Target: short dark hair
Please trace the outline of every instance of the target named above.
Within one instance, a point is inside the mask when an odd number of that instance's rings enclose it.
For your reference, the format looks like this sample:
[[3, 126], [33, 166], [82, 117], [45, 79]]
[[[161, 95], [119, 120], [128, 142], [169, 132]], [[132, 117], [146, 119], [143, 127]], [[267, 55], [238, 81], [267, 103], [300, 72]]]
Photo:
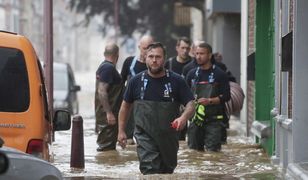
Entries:
[[189, 45], [190, 47], [191, 45], [191, 40], [187, 37], [184, 36], [179, 38], [178, 37], [177, 44], [175, 45], [179, 46], [181, 42], [182, 41]]
[[163, 54], [165, 58], [166, 56], [166, 51], [165, 47], [162, 43], [158, 42], [152, 42], [154, 43], [149, 44], [147, 48], [147, 51], [149, 51], [156, 48], [160, 48], [163, 50]]
[[204, 42], [203, 42], [199, 44], [198, 43], [197, 47], [204, 48], [208, 50], [210, 54], [211, 52], [212, 54], [212, 47], [208, 44]]
[[119, 52], [119, 47], [115, 44], [110, 44], [105, 47], [104, 56], [117, 55]]

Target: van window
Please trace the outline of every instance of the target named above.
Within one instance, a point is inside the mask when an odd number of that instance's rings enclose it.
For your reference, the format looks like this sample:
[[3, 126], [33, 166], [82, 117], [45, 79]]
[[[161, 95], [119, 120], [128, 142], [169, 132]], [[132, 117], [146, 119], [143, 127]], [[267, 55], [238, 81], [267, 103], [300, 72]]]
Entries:
[[29, 97], [29, 88], [28, 75], [26, 67], [24, 55], [21, 51], [17, 49], [0, 47], [0, 106], [0, 112], [22, 112], [26, 111], [29, 107], [30, 98]]
[[54, 79], [54, 90], [62, 90], [67, 91], [69, 87], [69, 84], [68, 77], [67, 73], [65, 69], [62, 69], [54, 71], [53, 77]]

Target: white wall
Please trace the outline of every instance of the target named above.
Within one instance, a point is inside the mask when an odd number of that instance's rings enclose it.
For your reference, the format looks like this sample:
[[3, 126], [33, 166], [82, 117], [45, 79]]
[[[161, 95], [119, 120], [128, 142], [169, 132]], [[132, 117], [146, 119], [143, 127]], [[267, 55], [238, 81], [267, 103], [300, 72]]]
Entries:
[[308, 63], [307, 59], [308, 55], [308, 36], [304, 35], [308, 32], [308, 23], [307, 19], [308, 15], [308, 0], [295, 0], [294, 15], [294, 35], [293, 58], [293, 100], [292, 104], [293, 124], [293, 154], [293, 162], [308, 162], [308, 140], [307, 142], [308, 133], [307, 129], [308, 125], [307, 117], [308, 97], [308, 90], [307, 75]]
[[0, 28], [1, 30], [5, 30], [6, 29], [5, 24], [5, 13], [4, 8], [0, 7]]
[[203, 38], [203, 31], [202, 12], [199, 10], [195, 8], [191, 8], [191, 20], [192, 24], [191, 33], [191, 39], [194, 41], [198, 40], [202, 40]]

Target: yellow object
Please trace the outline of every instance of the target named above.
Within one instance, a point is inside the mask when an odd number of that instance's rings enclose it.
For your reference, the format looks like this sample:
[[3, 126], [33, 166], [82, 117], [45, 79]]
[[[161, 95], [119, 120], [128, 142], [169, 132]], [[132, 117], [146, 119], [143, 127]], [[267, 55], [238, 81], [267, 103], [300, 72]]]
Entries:
[[[195, 105], [196, 112], [193, 118], [192, 117], [192, 122], [193, 122], [198, 126], [202, 126], [206, 118], [205, 109], [206, 107], [204, 105], [196, 103], [196, 107]], [[214, 116], [211, 118], [218, 120], [223, 120], [223, 115], [216, 115], [218, 116]]]
[[[11, 110], [6, 110], [5, 103], [1, 104], [0, 117], [0, 137], [5, 141], [4, 146], [12, 147], [20, 150], [26, 153], [31, 141], [33, 146], [31, 152], [35, 151], [35, 148], [42, 149], [42, 151], [38, 151], [37, 156], [46, 160], [49, 160], [49, 145], [51, 142], [53, 130], [52, 129], [52, 122], [48, 111], [46, 94], [39, 62], [34, 49], [30, 42], [26, 37], [19, 35], [0, 31], [0, 53], [13, 52], [17, 52], [15, 55], [11, 53], [7, 53], [7, 57], [1, 54], [3, 63], [0, 71], [2, 76], [4, 73], [9, 78], [2, 78], [0, 82], [1, 85], [9, 84], [11, 88], [10, 82], [15, 84], [15, 88], [19, 87], [20, 83], [24, 83], [29, 89], [23, 89], [21, 90], [29, 92], [27, 96], [29, 99], [24, 102], [24, 109], [15, 111]], [[26, 66], [26, 72], [27, 78], [19, 78], [20, 74], [21, 74], [18, 67], [24, 67], [24, 62]], [[28, 79], [28, 81], [19, 82], [11, 82], [15, 79], [10, 78], [10, 76], [16, 79]], [[15, 98], [5, 95], [1, 94], [1, 97], [10, 98]], [[6, 94], [11, 94], [10, 91], [6, 91]], [[20, 58], [17, 57], [23, 57], [25, 62]], [[24, 96], [20, 96], [19, 99], [24, 98]], [[18, 102], [16, 103], [11, 103], [15, 106]], [[9, 87], [0, 87], [4, 89]], [[14, 65], [13, 61], [17, 62]]]
[[216, 119], [223, 119], [223, 115], [218, 115], [217, 114]]
[[197, 104], [196, 107], [196, 112], [192, 120], [192, 122], [193, 122], [198, 126], [202, 126], [205, 118], [205, 106], [201, 104]]

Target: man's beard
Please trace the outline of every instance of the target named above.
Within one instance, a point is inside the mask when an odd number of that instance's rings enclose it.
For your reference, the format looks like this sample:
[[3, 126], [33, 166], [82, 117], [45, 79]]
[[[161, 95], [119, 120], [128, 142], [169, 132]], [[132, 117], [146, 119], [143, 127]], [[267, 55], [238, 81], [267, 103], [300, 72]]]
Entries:
[[164, 69], [162, 66], [156, 69], [153, 69], [149, 66], [148, 68], [151, 73], [153, 74], [157, 74], [161, 73]]
[[199, 60], [196, 61], [199, 66], [201, 66], [205, 64], [203, 61], [197, 61]]
[[198, 60], [196, 59], [197, 64], [200, 66], [202, 66], [209, 63], [210, 62], [212, 61], [210, 59], [204, 60]]

